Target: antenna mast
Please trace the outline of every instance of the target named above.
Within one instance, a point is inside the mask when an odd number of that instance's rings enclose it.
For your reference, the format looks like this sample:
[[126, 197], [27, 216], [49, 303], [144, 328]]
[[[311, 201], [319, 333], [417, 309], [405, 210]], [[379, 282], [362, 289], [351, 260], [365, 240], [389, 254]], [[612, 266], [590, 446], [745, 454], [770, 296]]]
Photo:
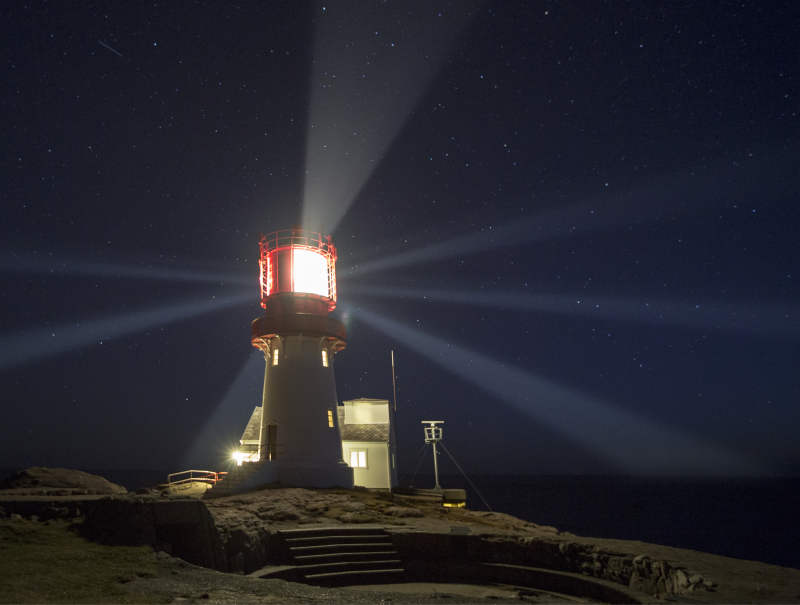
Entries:
[[420, 422], [424, 425], [425, 443], [430, 443], [432, 447], [433, 453], [435, 480], [435, 485], [434, 489], [441, 491], [441, 487], [439, 481], [438, 468], [437, 447], [438, 443], [442, 440], [443, 430], [440, 425], [444, 424], [444, 421], [432, 421], [426, 420]]
[[391, 353], [391, 363], [392, 375], [393, 397], [393, 410], [396, 415], [397, 409], [397, 391], [396, 384], [395, 361], [394, 351], [392, 348]]

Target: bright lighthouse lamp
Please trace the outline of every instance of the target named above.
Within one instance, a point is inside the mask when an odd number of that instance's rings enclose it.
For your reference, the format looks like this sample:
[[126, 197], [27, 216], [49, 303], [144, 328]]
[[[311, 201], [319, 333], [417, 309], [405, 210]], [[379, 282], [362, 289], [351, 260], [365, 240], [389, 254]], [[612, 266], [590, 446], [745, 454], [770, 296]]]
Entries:
[[299, 293], [310, 293], [325, 297], [329, 296], [328, 269], [325, 256], [313, 250], [300, 248], [294, 248], [292, 254], [292, 269], [293, 291]]
[[319, 233], [295, 229], [279, 231], [263, 236], [260, 241], [260, 270], [261, 304], [265, 309], [271, 306], [292, 300], [296, 311], [305, 312], [330, 312], [336, 307], [336, 277], [335, 272], [336, 250], [330, 237]]

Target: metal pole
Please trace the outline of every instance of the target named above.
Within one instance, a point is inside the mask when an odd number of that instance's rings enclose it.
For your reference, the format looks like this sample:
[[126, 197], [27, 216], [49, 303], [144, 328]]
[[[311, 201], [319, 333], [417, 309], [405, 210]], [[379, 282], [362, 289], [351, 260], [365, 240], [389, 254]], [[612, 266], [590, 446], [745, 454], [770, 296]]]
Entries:
[[432, 442], [433, 451], [433, 455], [435, 476], [435, 489], [440, 490], [441, 488], [439, 481], [438, 470], [437, 447], [436, 449], [437, 441]]
[[393, 396], [393, 408], [395, 415], [397, 411], [397, 394], [396, 383], [395, 364], [394, 351], [392, 348], [391, 353], [391, 362], [392, 374]]

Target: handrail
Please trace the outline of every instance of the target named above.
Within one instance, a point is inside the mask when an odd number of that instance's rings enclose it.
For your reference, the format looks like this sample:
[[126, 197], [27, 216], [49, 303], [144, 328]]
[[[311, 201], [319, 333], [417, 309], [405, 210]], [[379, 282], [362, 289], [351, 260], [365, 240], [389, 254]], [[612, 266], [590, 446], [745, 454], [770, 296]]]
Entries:
[[[182, 471], [169, 474], [167, 484], [172, 485], [196, 481], [197, 482], [207, 482], [213, 485], [224, 479], [228, 472], [221, 471], [221, 472], [216, 471], [192, 469]], [[173, 479], [176, 477], [187, 474], [188, 472], [188, 476], [180, 479]], [[194, 476], [196, 472], [198, 475]]]

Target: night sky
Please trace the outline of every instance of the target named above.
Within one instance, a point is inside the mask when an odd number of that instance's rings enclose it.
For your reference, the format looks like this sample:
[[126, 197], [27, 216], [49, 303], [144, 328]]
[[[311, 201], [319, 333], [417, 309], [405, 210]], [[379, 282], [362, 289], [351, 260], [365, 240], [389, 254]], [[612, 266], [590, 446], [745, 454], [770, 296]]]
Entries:
[[397, 351], [401, 472], [412, 473], [422, 441], [421, 419], [444, 419], [446, 444], [465, 469], [473, 473], [800, 474], [799, 134], [800, 5], [795, 2], [292, 2], [18, 3], [2, 8], [3, 86], [0, 293], [0, 467], [52, 465], [87, 469], [220, 467], [260, 397], [264, 362], [249, 344], [249, 322], [258, 316], [258, 234], [298, 225], [333, 233], [339, 252], [339, 315], [348, 327], [349, 345], [335, 360], [339, 399], [391, 396], [390, 349]]

